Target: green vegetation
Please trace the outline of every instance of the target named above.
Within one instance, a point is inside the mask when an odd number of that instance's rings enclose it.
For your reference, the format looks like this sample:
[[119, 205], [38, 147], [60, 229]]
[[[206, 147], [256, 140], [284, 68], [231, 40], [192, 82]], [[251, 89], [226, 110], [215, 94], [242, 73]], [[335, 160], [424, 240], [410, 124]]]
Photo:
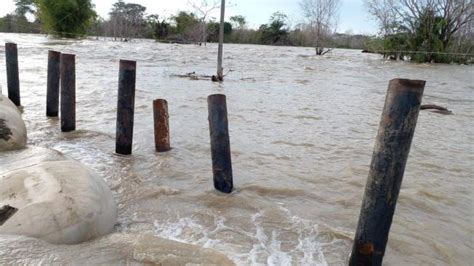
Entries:
[[38, 7], [38, 11], [39, 17], [45, 31], [54, 35], [61, 37], [72, 38], [84, 35], [86, 34], [87, 30], [94, 20], [95, 14], [91, 0], [37, 0], [36, 3]]
[[9, 14], [4, 17], [0, 19], [0, 32], [8, 32], [31, 33], [39, 33], [40, 31], [40, 26], [39, 21], [31, 22], [28, 21], [26, 17], [21, 15], [15, 14]]
[[[467, 0], [446, 0], [447, 5], [443, 8], [430, 6], [427, 2], [418, 2], [416, 7], [403, 6], [406, 1], [366, 0], [368, 11], [380, 24], [380, 36], [355, 35], [348, 32], [344, 34], [332, 32], [331, 27], [323, 26], [332, 21], [335, 11], [322, 17], [306, 15], [307, 22], [290, 27], [287, 16], [280, 12], [273, 13], [268, 22], [255, 29], [249, 28], [245, 16], [232, 16], [224, 26], [225, 42], [248, 44], [256, 44], [319, 47], [323, 54], [330, 49], [322, 47], [364, 49], [382, 54], [387, 58], [398, 60], [411, 60], [416, 62], [465, 63], [472, 63], [474, 56], [472, 52], [474, 45], [472, 3]], [[193, 6], [194, 12], [182, 11], [170, 17], [163, 17], [157, 14], [147, 14], [145, 7], [138, 4], [126, 3], [122, 0], [118, 0], [112, 7], [107, 20], [96, 16], [90, 0], [15, 0], [17, 8], [15, 12], [0, 19], [0, 31], [7, 32], [37, 33], [41, 32], [63, 37], [73, 38], [85, 35], [105, 36], [124, 41], [134, 38], [151, 38], [164, 42], [190, 43], [203, 44], [207, 42], [217, 42], [219, 25], [210, 14], [218, 10], [218, 6]], [[317, 7], [314, 1], [306, 0], [305, 11]], [[336, 11], [337, 1], [325, 0], [326, 6], [332, 3]], [[324, 17], [328, 23], [316, 23]]]
[[269, 24], [265, 24], [261, 25], [259, 29], [261, 32], [261, 42], [264, 44], [283, 44], [287, 43], [287, 39], [289, 30], [286, 26], [287, 17], [284, 13], [277, 12], [272, 15], [270, 19]]
[[421, 1], [410, 3], [406, 1], [395, 0], [391, 1], [365, 0], [370, 14], [379, 22], [381, 30], [381, 37], [368, 42], [368, 49], [382, 54], [386, 57], [397, 60], [408, 59], [415, 62], [458, 63], [472, 63], [474, 58], [472, 51], [474, 47], [474, 34], [472, 30], [474, 16], [472, 12], [474, 5], [471, 0], [447, 0], [438, 2], [432, 1]]
[[[96, 15], [91, 0], [15, 0], [16, 8], [15, 12], [0, 19], [0, 31], [9, 32], [32, 33], [37, 33], [41, 31], [45, 33], [52, 34], [59, 37], [74, 38], [82, 36], [86, 34], [88, 29], [92, 26]], [[27, 15], [31, 15], [35, 17], [34, 23], [27, 20]]]
[[34, 14], [36, 11], [34, 7], [34, 3], [33, 0], [14, 0], [17, 7], [14, 13], [6, 15], [6, 16], [0, 19], [0, 32], [9, 32], [32, 33], [40, 33], [40, 23], [37, 19], [33, 22], [28, 21], [26, 17], [27, 14]]
[[[90, 0], [15, 0], [17, 8], [14, 14], [10, 14], [0, 19], [0, 32], [46, 33], [61, 37], [74, 38], [88, 35], [112, 37], [117, 40], [125, 41], [134, 38], [151, 38], [165, 42], [190, 43], [204, 44], [208, 42], [218, 42], [218, 23], [210, 16], [211, 12], [218, 10], [218, 6], [193, 6], [196, 12], [182, 11], [171, 17], [164, 17], [157, 14], [146, 14], [146, 7], [137, 4], [127, 3], [122, 0], [118, 0], [111, 8], [109, 20], [104, 19], [96, 15]], [[287, 16], [280, 12], [276, 12], [269, 19], [268, 23], [262, 25], [257, 29], [248, 28], [246, 17], [238, 15], [230, 17], [229, 21], [224, 23], [225, 42], [248, 44], [284, 45], [297, 46], [312, 46], [314, 37], [308, 25], [302, 24], [290, 29]], [[369, 38], [360, 36], [353, 37], [346, 34], [335, 34], [328, 44], [340, 48], [353, 48], [364, 49], [364, 42], [360, 38]], [[28, 22], [27, 16], [36, 18], [34, 22]]]

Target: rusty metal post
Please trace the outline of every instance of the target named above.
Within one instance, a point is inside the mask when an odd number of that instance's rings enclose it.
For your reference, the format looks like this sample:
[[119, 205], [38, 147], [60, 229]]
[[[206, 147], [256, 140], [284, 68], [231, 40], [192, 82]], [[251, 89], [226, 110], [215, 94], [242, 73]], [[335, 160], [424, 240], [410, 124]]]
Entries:
[[130, 155], [132, 152], [133, 134], [134, 116], [135, 94], [136, 72], [136, 62], [134, 61], [120, 60], [118, 95], [117, 113], [116, 134], [116, 153], [124, 155]]
[[54, 51], [48, 51], [48, 59], [47, 82], [47, 92], [46, 115], [49, 117], [57, 117], [59, 108], [59, 92], [60, 70], [60, 59], [61, 53]]
[[17, 106], [21, 106], [20, 95], [19, 69], [18, 64], [18, 55], [17, 44], [13, 43], [6, 43], [5, 46], [6, 64], [7, 78], [8, 96], [11, 101]]
[[157, 99], [153, 101], [154, 126], [155, 142], [155, 148], [157, 152], [165, 152], [171, 150], [170, 143], [169, 126], [169, 122], [168, 105], [166, 100], [162, 99]]
[[216, 94], [208, 97], [209, 126], [210, 130], [211, 148], [214, 188], [225, 193], [231, 193], [233, 188], [233, 179], [231, 157], [227, 112], [226, 101], [226, 96], [221, 94]]
[[76, 85], [75, 62], [75, 55], [71, 54], [60, 54], [60, 75], [61, 91], [60, 95], [61, 113], [61, 130], [64, 132], [74, 131], [76, 128]]
[[385, 251], [391, 225], [411, 144], [417, 121], [424, 89], [425, 81], [400, 79], [395, 79], [390, 81], [377, 137], [363, 200], [352, 252], [349, 265], [381, 265]]

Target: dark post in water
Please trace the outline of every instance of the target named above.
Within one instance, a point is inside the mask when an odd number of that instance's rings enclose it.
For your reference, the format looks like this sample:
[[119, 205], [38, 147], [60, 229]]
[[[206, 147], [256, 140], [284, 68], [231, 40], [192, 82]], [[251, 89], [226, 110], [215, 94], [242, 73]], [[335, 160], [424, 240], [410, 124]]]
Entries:
[[208, 96], [208, 103], [209, 121], [211, 145], [211, 149], [213, 173], [214, 187], [218, 190], [225, 193], [231, 193], [233, 188], [233, 179], [231, 158], [230, 143], [228, 125], [226, 101], [226, 95], [218, 94]]
[[166, 100], [162, 99], [158, 99], [153, 101], [154, 124], [155, 142], [155, 147], [157, 152], [165, 152], [171, 149], [170, 145], [169, 124], [168, 105]]
[[124, 155], [130, 155], [132, 152], [133, 132], [134, 116], [135, 88], [136, 76], [136, 62], [134, 61], [120, 60], [119, 79], [118, 99], [117, 110], [116, 137], [116, 153]]
[[60, 65], [60, 59], [61, 53], [54, 51], [48, 51], [48, 59], [47, 82], [47, 100], [46, 115], [49, 117], [57, 117], [59, 109], [59, 99]]
[[389, 233], [411, 144], [417, 121], [424, 89], [425, 81], [400, 79], [395, 79], [390, 81], [375, 146], [362, 205], [350, 261], [350, 266], [361, 265], [381, 265], [385, 251]]
[[6, 43], [5, 46], [6, 64], [7, 78], [8, 96], [11, 101], [17, 106], [21, 106], [20, 95], [19, 69], [18, 64], [18, 57], [17, 44], [13, 43]]
[[61, 97], [60, 101], [61, 103], [61, 130], [64, 132], [74, 131], [76, 128], [75, 122], [76, 124], [76, 87], [75, 64], [75, 55], [71, 54], [60, 54], [60, 63]]

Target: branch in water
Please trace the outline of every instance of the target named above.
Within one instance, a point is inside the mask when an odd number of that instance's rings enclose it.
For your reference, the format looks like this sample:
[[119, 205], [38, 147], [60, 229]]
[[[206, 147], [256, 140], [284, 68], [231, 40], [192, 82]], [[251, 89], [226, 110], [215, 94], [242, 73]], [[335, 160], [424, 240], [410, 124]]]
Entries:
[[332, 48], [331, 48], [327, 50], [320, 55], [325, 55], [327, 53], [332, 51], [334, 49]]
[[444, 107], [433, 104], [424, 104], [426, 105], [421, 105], [420, 110], [435, 110], [435, 112], [442, 114], [452, 114], [452, 111]]
[[[170, 77], [188, 78], [192, 80], [209, 80], [216, 81], [217, 77], [214, 75], [199, 75], [194, 72], [189, 72], [191, 73], [181, 74], [171, 74]], [[223, 77], [227, 76], [228, 73], [232, 72], [232, 70], [230, 68], [223, 76]]]

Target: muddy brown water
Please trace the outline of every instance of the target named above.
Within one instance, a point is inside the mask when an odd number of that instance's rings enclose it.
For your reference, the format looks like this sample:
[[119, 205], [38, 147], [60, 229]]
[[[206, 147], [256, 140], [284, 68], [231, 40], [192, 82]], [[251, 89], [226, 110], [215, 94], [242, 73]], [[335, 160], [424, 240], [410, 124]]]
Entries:
[[[225, 45], [224, 67], [231, 70], [222, 84], [178, 78], [171, 75], [192, 72], [209, 75], [215, 72], [217, 45], [203, 46], [163, 44], [142, 40], [125, 43], [92, 39], [72, 41], [49, 39], [40, 35], [0, 34], [0, 83], [6, 92], [6, 83], [3, 42], [8, 41], [18, 42], [22, 102], [29, 136], [28, 144], [56, 149], [101, 174], [113, 191], [119, 206], [118, 232], [151, 234], [220, 251], [236, 263], [242, 265], [345, 265], [348, 259], [388, 83], [393, 77], [427, 80], [423, 104], [432, 103], [448, 107], [455, 115], [443, 115], [428, 111], [421, 111], [389, 239], [385, 265], [467, 265], [474, 261], [474, 215], [473, 208], [474, 138], [473, 133], [474, 67], [461, 65], [417, 64], [384, 61], [378, 56], [354, 50], [336, 50], [324, 57], [315, 57], [313, 48]], [[59, 120], [45, 118], [47, 53], [48, 49], [77, 54], [77, 132], [61, 133]], [[206, 97], [214, 92], [227, 94], [235, 191], [230, 196], [217, 193], [212, 186], [212, 179]], [[123, 157], [114, 155], [116, 109], [119, 59], [137, 60], [137, 83], [133, 156]], [[152, 100], [165, 97], [169, 104], [172, 151], [156, 155], [153, 141]], [[14, 243], [7, 250], [15, 250]], [[28, 256], [21, 261], [28, 264]]]

